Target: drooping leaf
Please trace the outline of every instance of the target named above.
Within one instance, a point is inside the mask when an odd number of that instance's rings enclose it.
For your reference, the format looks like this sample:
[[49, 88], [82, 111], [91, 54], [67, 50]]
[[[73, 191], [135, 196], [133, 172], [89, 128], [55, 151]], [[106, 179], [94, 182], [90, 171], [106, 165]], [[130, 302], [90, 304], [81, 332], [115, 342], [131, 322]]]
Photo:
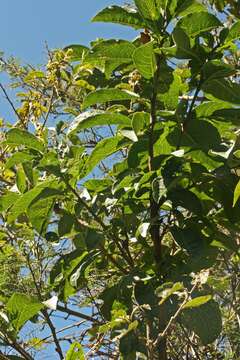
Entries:
[[61, 186], [57, 181], [53, 180], [48, 180], [41, 183], [31, 190], [25, 193], [20, 197], [18, 199], [15, 203], [11, 209], [11, 212], [8, 217], [8, 221], [11, 222], [15, 220], [18, 216], [26, 211], [34, 199], [38, 197], [43, 190], [48, 188], [56, 191], [56, 193], [60, 194], [58, 190]]
[[175, 240], [179, 245], [180, 246], [185, 249], [191, 254], [194, 256], [198, 256], [201, 252], [202, 251], [204, 246], [204, 242], [203, 238], [199, 232], [198, 233], [197, 229], [189, 228], [182, 229], [178, 227], [174, 226], [171, 230], [171, 232]]
[[17, 146], [23, 146], [42, 152], [44, 151], [44, 146], [42, 142], [36, 137], [32, 134], [27, 131], [16, 128], [9, 130], [6, 135], [6, 142], [8, 145]]
[[115, 136], [115, 137], [103, 139], [98, 143], [89, 157], [86, 163], [85, 170], [85, 175], [89, 174], [95, 167], [98, 163], [114, 153], [125, 147], [128, 143], [122, 136]]
[[[186, 135], [192, 143], [191, 147], [192, 146], [204, 150], [202, 151], [207, 151], [211, 149], [213, 149], [219, 146], [221, 142], [221, 138], [219, 133], [216, 127], [211, 124], [210, 122], [203, 120], [199, 120], [195, 119], [197, 120], [190, 121], [189, 125], [187, 129]], [[206, 132], [208, 135], [207, 139], [206, 137]]]
[[92, 20], [94, 22], [107, 22], [116, 23], [118, 24], [130, 26], [136, 29], [140, 29], [145, 27], [145, 25], [144, 21], [134, 8], [130, 7], [110, 6], [100, 11]]
[[75, 133], [84, 129], [93, 127], [97, 126], [108, 125], [122, 125], [129, 126], [131, 122], [131, 121], [127, 116], [117, 113], [106, 112], [96, 111], [92, 110], [94, 111], [87, 111], [81, 114], [75, 118], [69, 128], [68, 133], [69, 134]]
[[201, 203], [199, 199], [194, 193], [189, 190], [181, 188], [177, 188], [170, 191], [169, 192], [169, 197], [172, 202], [173, 202], [174, 206], [180, 206], [192, 212], [201, 216], [202, 212], [202, 207]]
[[83, 109], [85, 109], [93, 105], [100, 104], [108, 102], [115, 101], [133, 100], [139, 97], [137, 94], [129, 91], [126, 91], [115, 88], [107, 89], [100, 89], [90, 93], [87, 95], [83, 102]]
[[56, 189], [47, 188], [42, 190], [38, 196], [33, 199], [29, 205], [27, 210], [27, 214], [32, 225], [38, 232], [40, 234], [41, 234], [45, 231], [48, 224], [48, 222], [52, 212], [54, 203], [54, 199], [62, 193]]
[[40, 303], [34, 298], [26, 295], [18, 293], [14, 293], [11, 297], [7, 303], [6, 307], [9, 318], [16, 331], [19, 331], [25, 323], [38, 313], [44, 306]]
[[153, 47], [153, 43], [149, 41], [149, 43], [143, 45], [137, 48], [134, 53], [133, 56], [134, 63], [141, 75], [147, 79], [149, 79], [153, 77], [156, 70], [156, 57], [154, 53]]

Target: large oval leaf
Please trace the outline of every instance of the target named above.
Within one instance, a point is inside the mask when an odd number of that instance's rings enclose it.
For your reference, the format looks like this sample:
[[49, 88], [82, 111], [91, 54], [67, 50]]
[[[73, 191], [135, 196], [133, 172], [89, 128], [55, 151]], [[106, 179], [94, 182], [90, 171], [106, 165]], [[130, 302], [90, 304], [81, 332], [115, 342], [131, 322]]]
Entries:
[[107, 89], [100, 89], [92, 92], [87, 95], [83, 102], [83, 109], [85, 109], [93, 105], [104, 103], [112, 101], [119, 101], [130, 100], [135, 99], [139, 97], [137, 94], [129, 91], [125, 91], [115, 88], [111, 88]]
[[9, 300], [6, 306], [7, 312], [9, 316], [11, 323], [17, 332], [18, 331], [19, 331], [25, 323], [29, 320], [41, 310], [44, 306], [44, 305], [39, 302], [34, 298], [26, 295], [18, 293], [14, 293]]
[[218, 18], [211, 14], [206, 12], [200, 12], [196, 13], [190, 14], [189, 15], [183, 18], [178, 22], [177, 26], [181, 27], [188, 35], [193, 37], [203, 32], [209, 31], [217, 27], [222, 26], [222, 24], [218, 19]]
[[39, 141], [37, 137], [27, 131], [15, 128], [10, 130], [9, 130], [7, 134], [6, 135], [6, 142], [8, 145], [19, 146], [23, 146], [42, 152], [44, 151], [44, 147], [43, 143]]
[[104, 139], [98, 143], [89, 157], [86, 164], [84, 176], [85, 176], [91, 172], [99, 162], [126, 146], [129, 142], [121, 136], [117, 136], [113, 137]]
[[25, 193], [20, 197], [18, 199], [14, 204], [11, 209], [11, 212], [9, 213], [8, 220], [10, 222], [15, 221], [18, 216], [26, 211], [34, 199], [38, 197], [44, 189], [50, 189], [56, 191], [57, 194], [61, 185], [58, 181], [53, 180], [49, 180], [41, 183], [34, 188], [29, 191]]
[[70, 127], [67, 134], [71, 134], [80, 131], [84, 129], [93, 127], [97, 126], [110, 125], [123, 125], [128, 126], [131, 124], [131, 120], [126, 116], [118, 113], [107, 113], [96, 111], [86, 111], [75, 118]]
[[104, 9], [97, 14], [92, 20], [94, 22], [107, 22], [116, 23], [118, 24], [130, 26], [136, 29], [144, 28], [146, 25], [141, 17], [136, 11], [134, 8], [128, 6], [124, 7], [116, 6], [111, 6]]
[[143, 45], [136, 49], [133, 55], [133, 59], [136, 66], [141, 75], [147, 79], [149, 79], [153, 77], [156, 70], [156, 58], [154, 53], [153, 46], [152, 42], [150, 42], [144, 45]]
[[222, 328], [222, 319], [220, 310], [218, 305], [215, 301], [211, 300], [206, 303], [200, 306], [189, 309], [185, 309], [182, 316], [182, 320], [185, 326], [199, 336], [204, 346], [205, 345], [209, 344], [217, 339], [221, 332]]
[[132, 62], [132, 55], [136, 47], [130, 42], [122, 40], [108, 40], [106, 41], [101, 41], [94, 46], [91, 51], [86, 58], [85, 61], [91, 63], [97, 67], [100, 66], [100, 70], [104, 63], [105, 65], [105, 75], [109, 78], [114, 70], [118, 67], [123, 64], [127, 64]]
[[203, 90], [206, 94], [210, 94], [211, 95], [215, 98], [234, 104], [240, 104], [240, 85], [236, 83], [231, 82], [230, 80], [222, 79], [213, 79], [213, 80], [205, 82], [203, 86]]

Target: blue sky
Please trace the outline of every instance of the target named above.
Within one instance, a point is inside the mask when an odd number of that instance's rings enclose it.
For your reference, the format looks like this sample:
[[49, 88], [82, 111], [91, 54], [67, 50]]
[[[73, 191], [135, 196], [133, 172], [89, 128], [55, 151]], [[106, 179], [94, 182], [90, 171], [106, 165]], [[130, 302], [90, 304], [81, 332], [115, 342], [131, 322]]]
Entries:
[[44, 62], [45, 54], [45, 41], [47, 41], [50, 48], [60, 48], [73, 43], [87, 44], [92, 40], [98, 37], [111, 38], [111, 37], [126, 38], [133, 38], [135, 33], [127, 28], [122, 26], [107, 24], [90, 22], [91, 17], [104, 7], [113, 4], [124, 4], [125, 0], [43, 0], [39, 1], [29, 0], [1, 0], [0, 31], [0, 50], [4, 51], [6, 55], [13, 55], [25, 62], [40, 64]]

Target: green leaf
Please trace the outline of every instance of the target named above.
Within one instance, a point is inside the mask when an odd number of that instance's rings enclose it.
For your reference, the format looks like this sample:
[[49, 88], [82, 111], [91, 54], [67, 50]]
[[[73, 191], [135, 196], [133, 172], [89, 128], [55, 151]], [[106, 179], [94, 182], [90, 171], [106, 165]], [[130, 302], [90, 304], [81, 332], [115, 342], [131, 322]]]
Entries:
[[[186, 136], [192, 143], [191, 147], [196, 147], [194, 148], [200, 149], [207, 152], [211, 149], [217, 148], [221, 143], [221, 138], [219, 133], [216, 127], [211, 124], [210, 122], [203, 120], [196, 120], [198, 119], [189, 122], [187, 129]], [[207, 138], [206, 134], [208, 134]]]
[[83, 349], [80, 343], [75, 342], [75, 343], [72, 344], [66, 354], [65, 360], [84, 360], [85, 358]]
[[92, 20], [94, 22], [108, 22], [115, 23], [123, 25], [130, 26], [136, 29], [140, 29], [145, 27], [146, 25], [142, 18], [141, 17], [136, 11], [134, 8], [128, 6], [124, 7], [116, 6], [110, 6], [100, 11]]
[[18, 190], [22, 193], [24, 193], [27, 187], [26, 176], [24, 171], [22, 167], [19, 167], [17, 171], [16, 178], [16, 183]]
[[233, 203], [233, 207], [235, 206], [240, 196], [240, 180], [237, 184], [236, 188], [235, 186], [234, 194]]
[[198, 12], [196, 13], [190, 14], [183, 18], [178, 22], [177, 26], [183, 29], [189, 36], [194, 37], [197, 35], [201, 34], [203, 32], [209, 31], [220, 26], [222, 26], [222, 23], [213, 15], [207, 12]]
[[48, 151], [50, 152], [45, 153], [38, 165], [38, 169], [46, 171], [58, 177], [62, 176], [61, 175], [61, 171], [60, 164], [58, 158], [58, 156], [56, 152], [52, 150]]
[[6, 307], [11, 323], [17, 332], [21, 329], [24, 324], [34, 316], [44, 307], [43, 304], [39, 303], [35, 298], [19, 293], [14, 293], [11, 297], [7, 303]]
[[0, 211], [5, 211], [9, 208], [17, 201], [20, 196], [18, 193], [14, 192], [7, 192], [6, 194], [1, 196], [0, 201]]
[[62, 237], [70, 233], [72, 229], [76, 219], [75, 218], [72, 214], [66, 211], [64, 211], [64, 213], [60, 220], [58, 224], [58, 232], [60, 237]]
[[206, 95], [210, 95], [217, 99], [220, 99], [227, 102], [234, 104], [240, 104], [240, 85], [229, 80], [223, 79], [213, 79], [215, 80], [208, 81], [204, 83], [202, 88]]
[[198, 118], [206, 118], [211, 116], [214, 112], [218, 110], [232, 108], [233, 106], [232, 104], [222, 101], [206, 101], [199, 105], [195, 108], [196, 114]]
[[85, 109], [93, 105], [100, 104], [113, 101], [118, 101], [133, 100], [139, 97], [140, 96], [130, 91], [126, 91], [115, 88], [111, 88], [107, 89], [100, 89], [92, 92], [88, 94], [85, 98], [83, 102], [83, 109]]
[[168, 195], [174, 206], [176, 207], [180, 206], [200, 216], [201, 216], [202, 212], [202, 206], [200, 201], [196, 195], [192, 192], [189, 190], [181, 188], [176, 188], [176, 189], [169, 191]]
[[69, 279], [69, 281], [70, 285], [76, 289], [77, 289], [81, 288], [81, 284], [84, 283], [85, 280], [87, 280], [88, 270], [89, 266], [93, 263], [100, 253], [101, 252], [91, 251], [90, 251], [86, 257], [81, 262], [78, 266], [78, 267], [71, 275]]
[[190, 228], [186, 228], [182, 229], [176, 226], [172, 227], [171, 232], [175, 240], [179, 245], [181, 247], [187, 250], [190, 254], [194, 256], [198, 256], [202, 252], [204, 247], [204, 243], [203, 239], [201, 235], [197, 230], [197, 229]]
[[87, 111], [83, 113], [82, 113], [74, 119], [70, 126], [68, 131], [68, 135], [78, 132], [87, 128], [96, 127], [94, 126], [113, 125], [123, 125], [128, 126], [131, 124], [131, 120], [126, 116], [118, 113], [108, 113], [94, 110], [92, 111]]
[[229, 32], [225, 40], [225, 43], [227, 43], [232, 41], [239, 40], [240, 36], [240, 21], [237, 21], [237, 22], [233, 24], [233, 25], [229, 30]]
[[134, 0], [135, 3], [139, 11], [139, 12], [144, 19], [155, 21], [159, 20], [159, 19], [161, 15], [160, 11], [162, 0]]
[[11, 209], [11, 213], [9, 213], [8, 220], [9, 222], [13, 222], [18, 216], [26, 211], [34, 199], [38, 197], [43, 190], [47, 188], [54, 189], [55, 189], [57, 192], [60, 187], [60, 185], [57, 181], [53, 180], [48, 180], [41, 183], [31, 190], [25, 193], [20, 197], [18, 199], [12, 207]]
[[184, 290], [184, 287], [182, 283], [178, 282], [176, 283], [165, 283], [157, 288], [155, 292], [158, 297], [161, 297], [160, 305], [164, 303], [170, 296]]
[[134, 53], [133, 56], [134, 63], [141, 75], [147, 79], [149, 79], [153, 77], [156, 70], [156, 59], [153, 48], [153, 44], [154, 43], [150, 42], [148, 43], [143, 45], [137, 48]]
[[118, 132], [118, 134], [123, 136], [124, 137], [125, 137], [134, 142], [137, 142], [138, 140], [138, 139], [135, 132], [132, 130], [124, 129], [120, 129]]
[[103, 64], [105, 64], [105, 74], [108, 79], [114, 70], [121, 65], [128, 64], [132, 62], [132, 55], [135, 49], [134, 44], [128, 41], [122, 40], [108, 40], [106, 41], [101, 41], [93, 47], [88, 55], [85, 60], [87, 63], [89, 62], [96, 66], [97, 68], [100, 63], [100, 70]]
[[212, 296], [210, 295], [204, 295], [206, 296], [201, 296], [194, 298], [186, 303], [183, 307], [183, 309], [191, 308], [195, 308], [200, 306], [206, 303], [212, 299]]
[[39, 141], [37, 137], [36, 137], [32, 134], [24, 130], [23, 130], [15, 128], [10, 130], [9, 130], [6, 135], [6, 142], [8, 145], [17, 146], [23, 146], [42, 152], [44, 151], [44, 147], [43, 143]]
[[89, 48], [87, 47], [86, 46], [73, 44], [74, 45], [70, 45], [64, 48], [64, 52], [65, 51], [71, 50], [70, 59], [70, 61], [74, 62], [75, 61], [80, 61], [82, 60], [84, 55], [85, 55], [89, 52]]
[[116, 137], [107, 138], [100, 141], [96, 146], [89, 157], [86, 163], [84, 176], [85, 175], [89, 174], [98, 164], [98, 163], [114, 153], [118, 151], [127, 145], [129, 142], [125, 140], [122, 136], [114, 136]]
[[56, 189], [44, 188], [37, 197], [35, 197], [29, 205], [27, 210], [27, 214], [31, 223], [36, 230], [37, 230], [39, 234], [41, 234], [45, 231], [48, 224], [48, 222], [52, 212], [54, 201], [54, 199], [58, 196], [62, 194], [59, 190]]
[[227, 64], [219, 60], [211, 60], [204, 64], [204, 66], [202, 68], [203, 75], [205, 80], [209, 81], [213, 79], [215, 79], [227, 77], [234, 75], [236, 72], [236, 70], [234, 66]]
[[162, 94], [160, 92], [158, 95], [159, 100], [163, 102], [167, 110], [175, 110], [179, 102], [179, 97], [182, 92], [184, 92], [184, 85], [186, 91], [187, 89], [186, 85], [182, 83], [181, 77], [176, 73], [178, 72], [174, 72], [173, 75], [173, 80], [169, 87], [168, 91]]
[[102, 192], [106, 190], [110, 187], [112, 186], [112, 180], [110, 179], [92, 179], [85, 182], [84, 185], [89, 191], [98, 192]]
[[143, 112], [135, 112], [132, 119], [132, 126], [136, 134], [137, 135], [138, 135], [146, 130], [150, 123], [150, 117], [149, 113]]
[[197, 54], [193, 53], [195, 52], [191, 50], [190, 40], [188, 36], [185, 31], [181, 28], [180, 27], [176, 27], [173, 32], [172, 35], [177, 48], [176, 47], [176, 52], [175, 57], [182, 59], [188, 59], [195, 58], [199, 61]]
[[218, 305], [215, 301], [211, 300], [206, 303], [198, 307], [189, 309], [185, 309], [182, 314], [182, 319], [183, 323], [188, 329], [192, 331], [199, 336], [204, 346], [205, 345], [209, 344], [217, 339], [220, 334], [222, 330], [222, 319], [220, 310]]
[[33, 155], [31, 155], [25, 152], [17, 152], [11, 156], [7, 161], [6, 164], [6, 168], [10, 168], [18, 164], [20, 164], [31, 161], [34, 158]]
[[204, 5], [199, 2], [195, 0], [185, 0], [184, 2], [180, 1], [175, 12], [175, 16], [179, 16], [183, 17], [193, 13], [207, 11], [207, 9]]

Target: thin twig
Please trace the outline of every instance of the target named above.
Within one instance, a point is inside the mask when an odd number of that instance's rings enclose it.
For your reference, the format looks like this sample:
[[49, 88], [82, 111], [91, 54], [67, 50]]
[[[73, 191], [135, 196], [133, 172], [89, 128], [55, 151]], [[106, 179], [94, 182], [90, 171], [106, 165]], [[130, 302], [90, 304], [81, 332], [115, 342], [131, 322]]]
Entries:
[[20, 121], [23, 126], [26, 127], [26, 126], [23, 121], [23, 120], [16, 109], [7, 92], [2, 84], [3, 83], [0, 83], [0, 87], [3, 92], [5, 96], [5, 97], [10, 105], [12, 109], [16, 115], [17, 117]]

